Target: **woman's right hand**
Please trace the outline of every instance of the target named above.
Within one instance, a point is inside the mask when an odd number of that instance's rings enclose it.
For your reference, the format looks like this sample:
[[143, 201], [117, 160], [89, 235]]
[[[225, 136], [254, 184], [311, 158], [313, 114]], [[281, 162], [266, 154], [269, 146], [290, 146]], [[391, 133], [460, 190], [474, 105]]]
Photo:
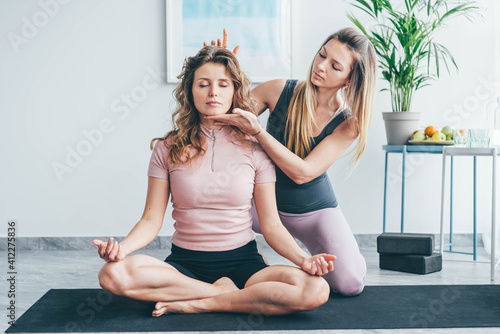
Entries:
[[[219, 37], [217, 40], [217, 45], [218, 47], [222, 47], [227, 49], [228, 35], [227, 30], [225, 27], [223, 30], [223, 39], [222, 43]], [[238, 44], [233, 51], [234, 55], [237, 55], [240, 47]], [[211, 42], [211, 46], [216, 46], [215, 40], [212, 40]], [[203, 44], [205, 48], [208, 44], [206, 42], [203, 43]]]
[[318, 254], [305, 259], [301, 266], [302, 269], [312, 275], [322, 276], [334, 270], [333, 260], [336, 260], [336, 256], [329, 254]]
[[107, 242], [103, 242], [102, 240], [96, 239], [91, 242], [98, 247], [98, 252], [99, 256], [107, 262], [117, 262], [125, 258], [126, 255], [124, 250], [121, 245], [110, 237]]
[[262, 129], [262, 127], [258, 121], [257, 116], [251, 112], [247, 111], [238, 108], [234, 108], [231, 113], [222, 114], [209, 116], [205, 116], [206, 119], [214, 120], [216, 125], [231, 125], [236, 127], [250, 135], [254, 135], [259, 134]]

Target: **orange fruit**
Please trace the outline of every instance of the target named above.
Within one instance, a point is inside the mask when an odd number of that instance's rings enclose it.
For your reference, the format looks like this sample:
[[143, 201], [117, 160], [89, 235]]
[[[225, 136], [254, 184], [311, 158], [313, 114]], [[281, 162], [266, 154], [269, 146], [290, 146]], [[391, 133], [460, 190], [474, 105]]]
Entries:
[[439, 129], [433, 126], [429, 126], [425, 128], [425, 135], [430, 136], [428, 137], [432, 137], [435, 133], [439, 132]]

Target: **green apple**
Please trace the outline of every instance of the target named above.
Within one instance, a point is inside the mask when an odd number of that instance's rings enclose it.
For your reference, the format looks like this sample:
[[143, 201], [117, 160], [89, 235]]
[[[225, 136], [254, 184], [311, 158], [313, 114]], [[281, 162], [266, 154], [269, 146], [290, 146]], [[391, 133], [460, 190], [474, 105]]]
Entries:
[[450, 135], [446, 135], [446, 140], [448, 141], [453, 140], [453, 134], [448, 134]]
[[453, 134], [453, 128], [450, 126], [445, 126], [441, 131], [444, 135], [448, 137], [449, 135], [452, 136]]
[[445, 141], [446, 139], [446, 135], [441, 132], [439, 132], [435, 133], [432, 137], [432, 140], [435, 141]]
[[423, 130], [416, 130], [412, 135], [412, 140], [421, 141], [425, 140], [426, 138], [426, 136]]

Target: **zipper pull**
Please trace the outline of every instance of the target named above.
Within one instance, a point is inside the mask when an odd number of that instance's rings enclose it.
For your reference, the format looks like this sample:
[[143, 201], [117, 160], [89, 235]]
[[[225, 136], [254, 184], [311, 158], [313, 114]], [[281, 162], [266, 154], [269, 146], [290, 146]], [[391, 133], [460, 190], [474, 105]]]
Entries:
[[214, 157], [215, 141], [216, 137], [215, 136], [215, 130], [212, 130], [212, 152], [211, 169], [213, 173], [214, 171]]

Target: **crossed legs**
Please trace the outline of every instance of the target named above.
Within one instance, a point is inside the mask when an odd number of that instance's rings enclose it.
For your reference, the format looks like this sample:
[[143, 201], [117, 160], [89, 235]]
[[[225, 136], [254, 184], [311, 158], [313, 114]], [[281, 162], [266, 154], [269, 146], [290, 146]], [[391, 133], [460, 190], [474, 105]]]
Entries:
[[239, 312], [244, 313], [277, 314], [285, 314], [303, 310], [309, 310], [319, 307], [328, 300], [330, 289], [324, 278], [310, 275], [300, 269], [288, 266], [270, 266], [254, 274], [247, 282], [244, 288], [240, 290], [227, 278], [222, 278], [214, 283], [210, 284], [187, 277], [168, 264], [149, 256], [143, 255], [132, 255], [119, 262], [111, 262], [104, 265], [99, 274], [99, 281], [102, 288], [116, 295], [120, 295], [135, 299], [158, 302], [153, 313], [154, 317], [167, 313]]
[[109, 262], [104, 265], [100, 271], [98, 276], [101, 287], [115, 295], [125, 296], [136, 300], [153, 301], [169, 301], [190, 299], [197, 298], [205, 298], [238, 289], [229, 279], [224, 279], [211, 284], [190, 278], [182, 274], [172, 266], [162, 261], [147, 255], [132, 255], [118, 262]]

